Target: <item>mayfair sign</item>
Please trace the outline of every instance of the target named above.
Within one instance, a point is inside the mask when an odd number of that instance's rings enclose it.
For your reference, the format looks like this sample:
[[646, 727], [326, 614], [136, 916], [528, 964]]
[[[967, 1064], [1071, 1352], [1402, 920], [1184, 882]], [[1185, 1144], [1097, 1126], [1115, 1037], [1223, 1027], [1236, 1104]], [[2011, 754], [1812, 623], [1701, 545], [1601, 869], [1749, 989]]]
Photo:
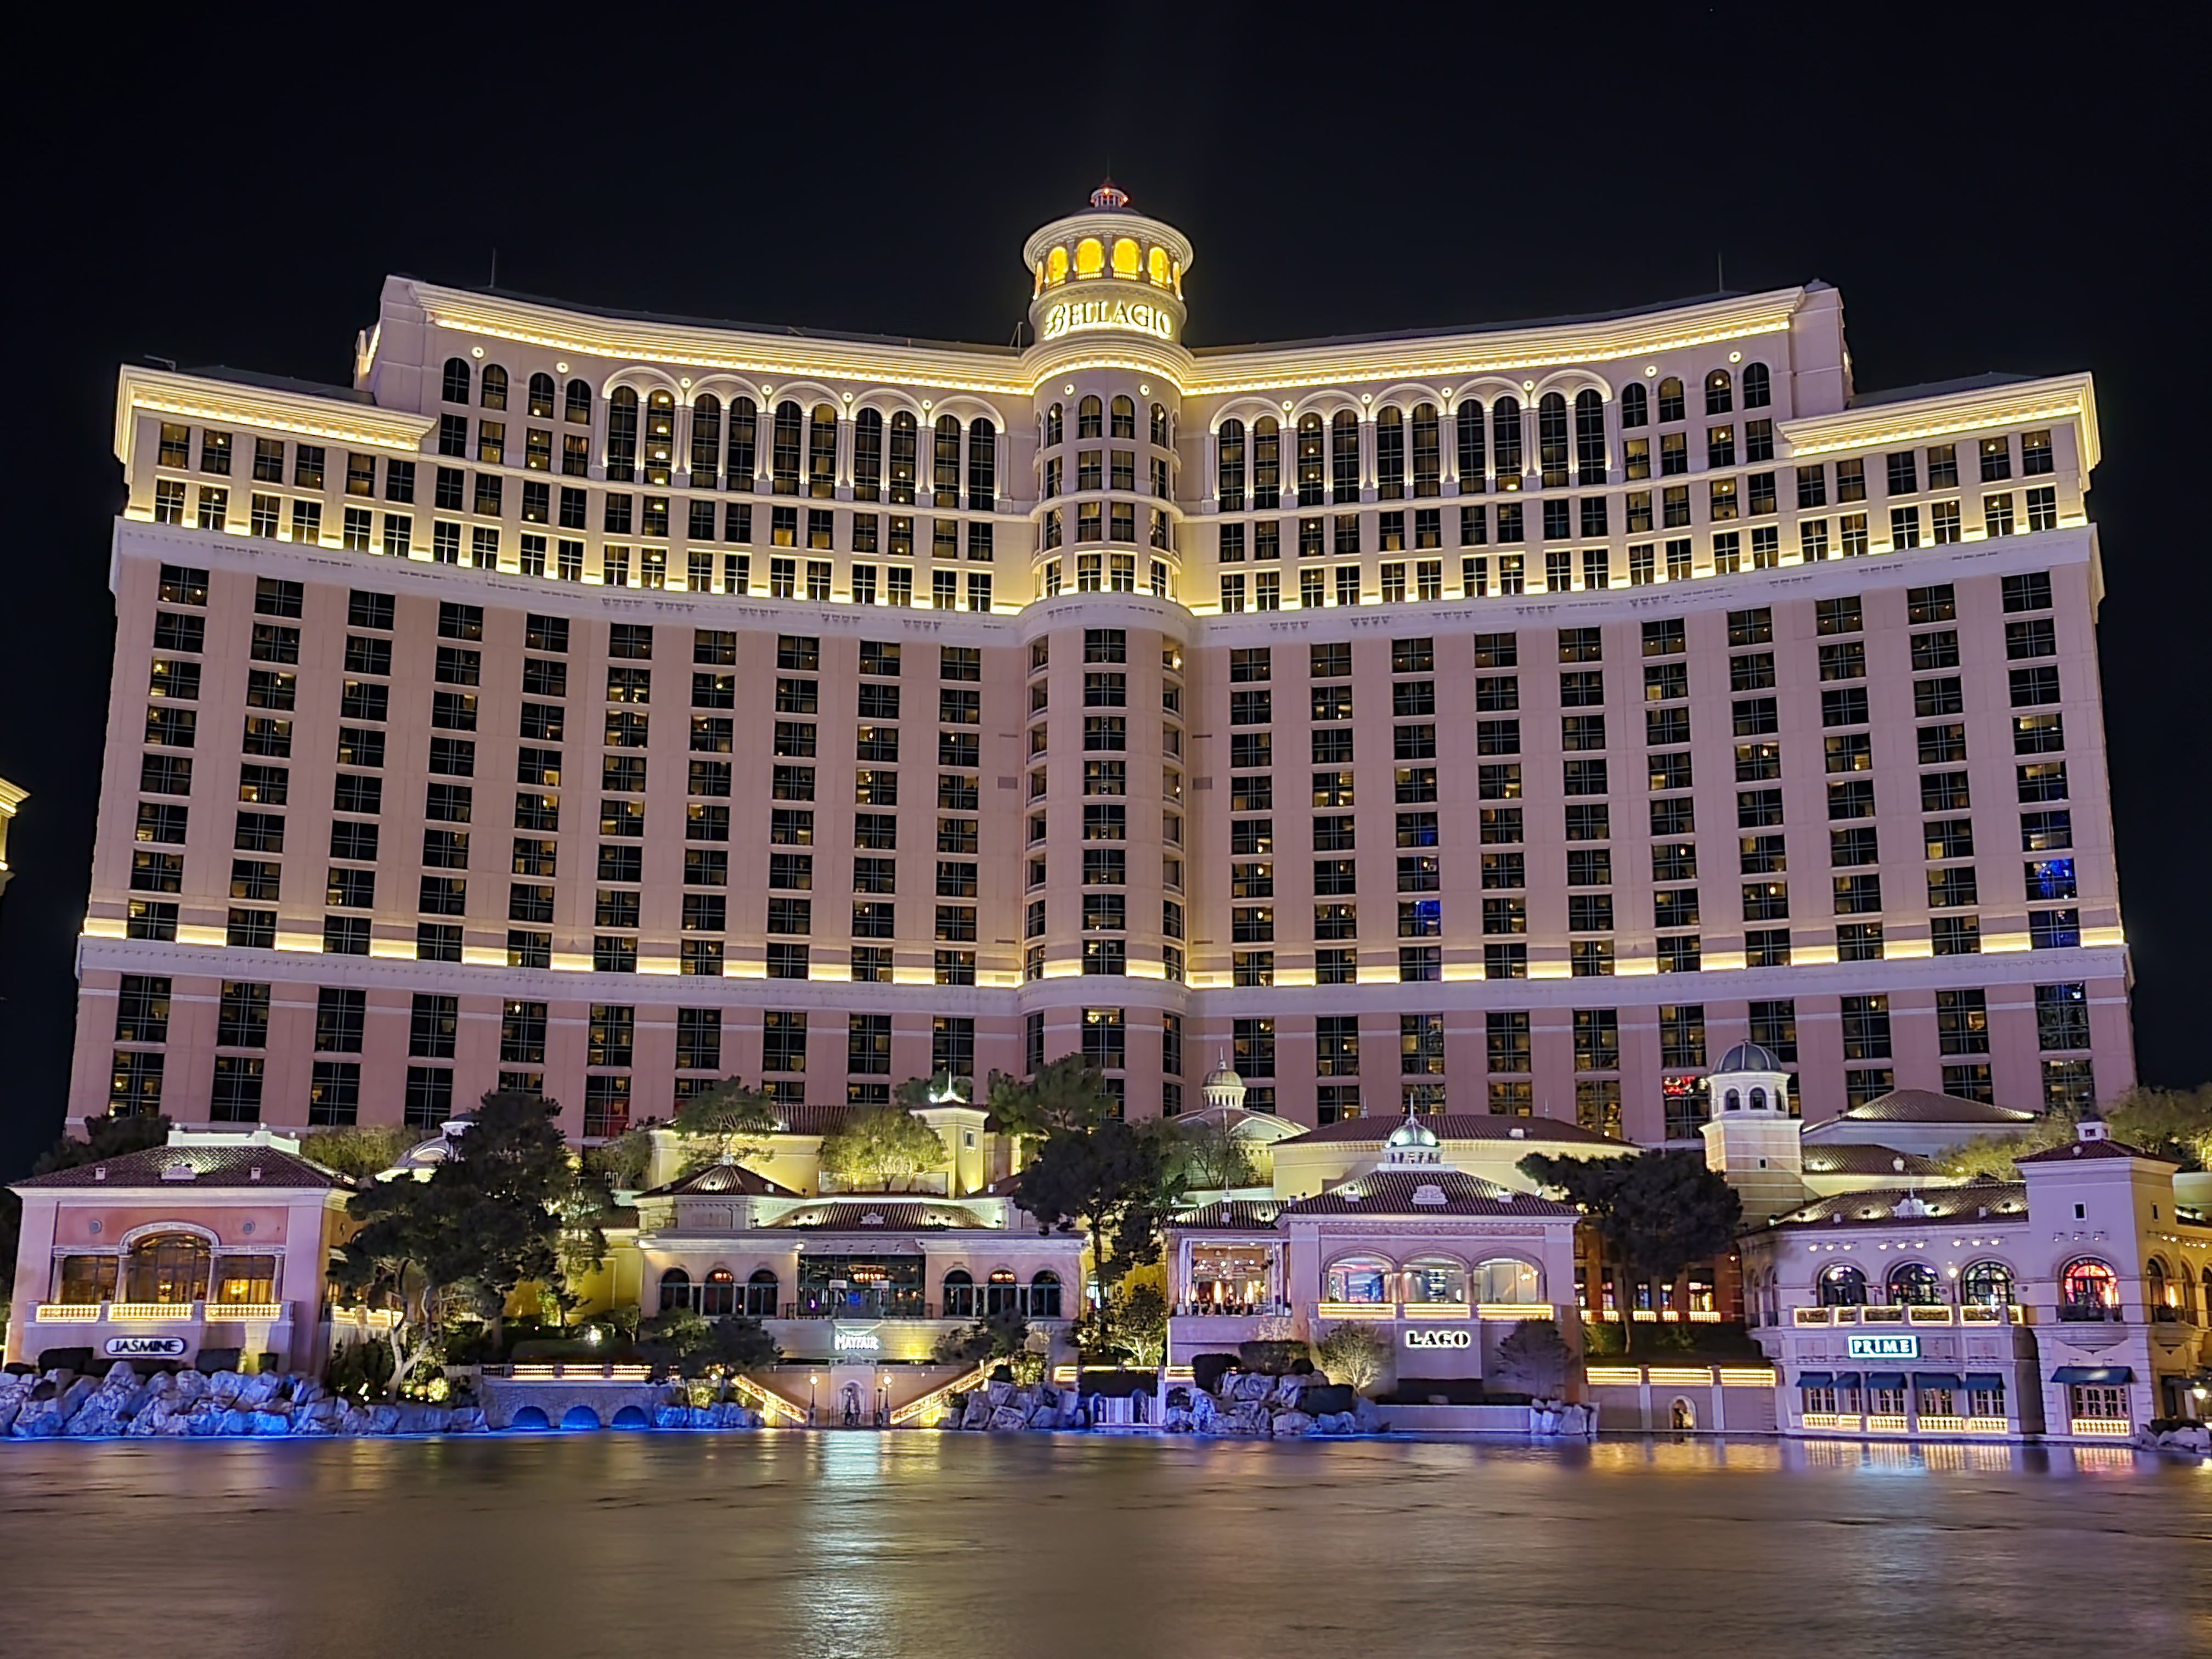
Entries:
[[1852, 1334], [1846, 1338], [1848, 1356], [1854, 1359], [1916, 1359], [1919, 1358], [1918, 1336], [1912, 1334]]
[[1056, 301], [1046, 313], [1042, 329], [1042, 338], [1048, 341], [1074, 332], [1100, 330], [1118, 330], [1146, 333], [1165, 342], [1174, 339], [1174, 319], [1165, 309], [1145, 301], [1104, 298]]
[[881, 1349], [881, 1341], [873, 1329], [860, 1329], [840, 1326], [833, 1328], [833, 1352], [878, 1352]]
[[1465, 1349], [1473, 1346], [1472, 1333], [1465, 1329], [1407, 1328], [1403, 1333], [1404, 1346], [1408, 1349]]

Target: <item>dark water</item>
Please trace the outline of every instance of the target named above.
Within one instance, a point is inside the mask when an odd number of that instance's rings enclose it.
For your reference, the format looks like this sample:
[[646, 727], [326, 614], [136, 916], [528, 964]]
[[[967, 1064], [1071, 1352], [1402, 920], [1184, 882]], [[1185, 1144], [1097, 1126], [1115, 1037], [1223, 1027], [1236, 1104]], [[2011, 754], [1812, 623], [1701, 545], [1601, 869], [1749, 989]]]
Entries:
[[1825, 1449], [1758, 1443], [1608, 1442], [1561, 1450], [1438, 1443], [1238, 1444], [1103, 1437], [884, 1434], [676, 1436], [604, 1433], [490, 1440], [0, 1446], [0, 1653], [443, 1659], [443, 1656], [909, 1656], [956, 1659], [1220, 1655], [1250, 1659], [1506, 1653], [1630, 1656], [2179, 1656], [2212, 1654], [2212, 1468], [2097, 1451]]

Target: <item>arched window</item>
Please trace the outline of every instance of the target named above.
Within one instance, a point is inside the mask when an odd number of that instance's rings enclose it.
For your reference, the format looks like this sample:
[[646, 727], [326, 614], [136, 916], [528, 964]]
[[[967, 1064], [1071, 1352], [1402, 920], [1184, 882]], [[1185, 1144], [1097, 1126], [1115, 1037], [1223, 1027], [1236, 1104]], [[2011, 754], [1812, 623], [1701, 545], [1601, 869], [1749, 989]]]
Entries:
[[1154, 285], [1165, 288], [1170, 285], [1170, 279], [1168, 257], [1162, 247], [1156, 246], [1149, 250], [1146, 261], [1148, 278]]
[[1140, 270], [1140, 250], [1133, 239], [1124, 237], [1115, 240], [1111, 251], [1111, 268], [1115, 276], [1133, 279], [1139, 276]]
[[1255, 508], [1273, 509], [1280, 505], [1280, 440], [1279, 422], [1272, 416], [1263, 416], [1255, 422], [1252, 429], [1252, 504]]
[[1339, 505], [1356, 504], [1359, 497], [1358, 416], [1352, 410], [1341, 409], [1332, 417], [1330, 434], [1330, 465], [1333, 501]]
[[961, 426], [957, 417], [945, 414], [936, 420], [933, 428], [933, 486], [934, 504], [940, 507], [956, 507], [959, 489]]
[[752, 1318], [772, 1318], [778, 1316], [780, 1285], [778, 1278], [773, 1270], [761, 1267], [750, 1274], [744, 1288], [744, 1314]]
[[2102, 1320], [2118, 1304], [2118, 1277], [2108, 1265], [2091, 1258], [2079, 1258], [2069, 1263], [2059, 1275], [2060, 1318], [2069, 1320]]
[[1705, 413], [1710, 416], [1729, 413], [1732, 407], [1732, 380], [1728, 371], [1716, 368], [1705, 378]]
[[1970, 1264], [1960, 1276], [1960, 1293], [1962, 1304], [1991, 1308], [2008, 1305], [2016, 1300], [2014, 1275], [2008, 1267], [1998, 1261], [1984, 1260]]
[[1103, 404], [1096, 395], [1087, 395], [1079, 401], [1078, 413], [1078, 439], [1103, 437]]
[[1326, 476], [1324, 424], [1317, 413], [1309, 413], [1300, 418], [1297, 425], [1295, 461], [1299, 506], [1318, 506], [1323, 502]]
[[205, 1298], [210, 1265], [210, 1249], [206, 1241], [192, 1234], [155, 1234], [140, 1239], [133, 1245], [128, 1260], [125, 1301], [132, 1303], [183, 1304]]
[[674, 399], [666, 390], [655, 390], [647, 396], [645, 407], [645, 481], [650, 484], [665, 489], [670, 484], [673, 463], [674, 420]]
[[1095, 277], [1102, 273], [1104, 264], [1103, 246], [1097, 238], [1084, 238], [1077, 244], [1074, 253], [1074, 269], [1079, 277]]
[[946, 1271], [942, 1282], [942, 1306], [944, 1316], [949, 1318], [973, 1317], [975, 1308], [975, 1294], [972, 1277], [965, 1269], [956, 1267]]
[[487, 365], [482, 372], [480, 389], [481, 406], [488, 410], [504, 410], [507, 406], [508, 375], [504, 368], [498, 365]]
[[690, 476], [692, 488], [713, 489], [715, 485], [720, 451], [721, 424], [720, 400], [711, 394], [702, 394], [695, 400], [692, 409], [690, 453]]
[[1558, 392], [1546, 393], [1540, 400], [1538, 412], [1538, 457], [1541, 487], [1547, 489], [1565, 487], [1569, 481], [1568, 466], [1569, 447], [1567, 407], [1565, 398]]
[[884, 449], [884, 425], [881, 412], [872, 408], [861, 410], [854, 417], [854, 492], [855, 500], [872, 501], [880, 499]]
[[1765, 1109], [1768, 1103], [1766, 1091], [1763, 1087], [1754, 1086], [1749, 1092], [1748, 1103], [1751, 1109], [1757, 1111]]
[[1537, 1269], [1527, 1262], [1510, 1258], [1490, 1258], [1477, 1264], [1471, 1277], [1476, 1302], [1486, 1304], [1527, 1304], [1541, 1300], [1540, 1280]]
[[463, 404], [470, 403], [471, 369], [466, 359], [457, 356], [447, 359], [444, 366], [441, 397], [445, 402]]
[[554, 418], [556, 384], [550, 374], [541, 372], [532, 374], [527, 384], [527, 412], [532, 417], [550, 420]]
[[277, 1259], [274, 1255], [246, 1255], [227, 1254], [216, 1258], [212, 1301], [222, 1305], [266, 1304], [275, 1302]]
[[1056, 402], [1049, 406], [1045, 417], [1043, 441], [1043, 447], [1052, 447], [1060, 444], [1063, 438], [1063, 406]]
[[749, 491], [752, 489], [757, 471], [757, 409], [751, 398], [740, 396], [732, 399], [729, 404], [726, 457], [729, 489]]
[[1771, 380], [1768, 367], [1763, 363], [1754, 362], [1745, 367], [1742, 375], [1742, 404], [1746, 410], [1770, 406], [1771, 399]]
[[988, 511], [995, 507], [995, 428], [988, 417], [978, 416], [971, 420], [969, 426], [968, 487], [969, 507], [973, 510]]
[[1517, 399], [1510, 396], [1499, 398], [1492, 407], [1492, 471], [1499, 490], [1519, 490], [1523, 467], [1522, 413]]
[[1110, 435], [1115, 438], [1133, 440], [1136, 434], [1134, 405], [1133, 400], [1124, 395], [1114, 398], [1110, 408]]
[[1731, 1088], [1725, 1091], [1723, 1098], [1723, 1109], [1727, 1111], [1735, 1111], [1741, 1109], [1742, 1103], [1740, 1091]]
[[1468, 1299], [1468, 1274], [1461, 1263], [1440, 1257], [1417, 1258], [1407, 1265], [1404, 1273], [1404, 1296], [1408, 1303], [1466, 1304]]
[[1891, 1304], [1929, 1306], [1939, 1304], [1943, 1299], [1942, 1280], [1936, 1270], [1923, 1262], [1907, 1261], [1899, 1264], [1891, 1273], [1888, 1279], [1888, 1296]]
[[592, 395], [589, 384], [581, 379], [569, 380], [566, 387], [564, 419], [570, 423], [588, 425], [592, 418]]
[[2178, 1299], [2170, 1289], [2166, 1265], [2160, 1258], [2154, 1256], [2144, 1264], [2145, 1298], [2154, 1320], [2163, 1316], [2171, 1320]]
[[635, 475], [638, 425], [638, 398], [633, 388], [618, 386], [610, 396], [606, 454], [606, 476], [610, 481], [631, 481]]
[[1056, 1274], [1048, 1270], [1040, 1270], [1033, 1277], [1030, 1284], [1027, 1312], [1030, 1316], [1042, 1318], [1058, 1318], [1061, 1316], [1061, 1285]]
[[1455, 412], [1455, 441], [1460, 490], [1462, 495], [1483, 492], [1486, 487], [1484, 477], [1486, 449], [1484, 406], [1471, 398], [1462, 401]]
[[1376, 463], [1378, 499], [1400, 500], [1405, 493], [1406, 449], [1404, 421], [1401, 412], [1393, 406], [1380, 410], [1376, 418]]
[[1575, 403], [1575, 422], [1577, 488], [1599, 488], [1605, 481], [1605, 444], [1603, 398], [1595, 389], [1586, 389], [1577, 394]]
[[985, 1316], [1019, 1311], [1021, 1287], [1011, 1269], [1001, 1268], [991, 1272], [983, 1290], [983, 1304], [981, 1310]]
[[793, 495], [799, 495], [804, 423], [803, 410], [795, 401], [785, 400], [778, 404], [773, 413], [771, 437], [771, 465], [772, 494]]
[[659, 1309], [664, 1312], [694, 1306], [693, 1287], [688, 1273], [679, 1268], [672, 1268], [663, 1273], [659, 1282]]
[[831, 499], [835, 494], [837, 438], [837, 415], [833, 406], [825, 404], [814, 407], [810, 416], [808, 443], [808, 494], [814, 499]]
[[1658, 386], [1658, 405], [1657, 420], [1662, 424], [1680, 422], [1686, 418], [1686, 411], [1684, 385], [1679, 378], [1669, 376], [1660, 380]]
[[1233, 418], [1224, 421], [1217, 434], [1217, 495], [1221, 511], [1234, 512], [1243, 509], [1245, 475], [1245, 429], [1243, 422]]
[[1164, 404], [1154, 403], [1150, 406], [1149, 424], [1149, 441], [1155, 447], [1165, 448], [1173, 447], [1169, 417]]
[[698, 1310], [706, 1317], [720, 1317], [736, 1312], [737, 1290], [733, 1274], [726, 1269], [716, 1268], [708, 1274], [702, 1288]]
[[1440, 433], [1437, 410], [1433, 404], [1423, 403], [1413, 407], [1410, 421], [1412, 445], [1413, 493], [1416, 497], [1436, 496], [1441, 493]]
[[890, 420], [889, 449], [889, 498], [892, 504], [913, 505], [918, 480], [918, 422], [912, 414], [902, 410], [895, 412]]
[[1045, 282], [1049, 286], [1063, 283], [1068, 275], [1069, 261], [1068, 254], [1064, 247], [1055, 246], [1048, 251], [1045, 262]]
[[1377, 1304], [1395, 1302], [1395, 1269], [1389, 1261], [1376, 1256], [1354, 1255], [1342, 1259], [1328, 1267], [1325, 1278], [1325, 1300], [1340, 1303]]
[[1624, 428], [1639, 428], [1647, 425], [1649, 416], [1649, 397], [1644, 386], [1639, 382], [1632, 382], [1623, 388], [1620, 398], [1620, 423]]
[[1820, 1305], [1825, 1306], [1862, 1306], [1867, 1304], [1868, 1282], [1864, 1272], [1856, 1266], [1848, 1263], [1834, 1263], [1826, 1267], [1819, 1276], [1816, 1285]]

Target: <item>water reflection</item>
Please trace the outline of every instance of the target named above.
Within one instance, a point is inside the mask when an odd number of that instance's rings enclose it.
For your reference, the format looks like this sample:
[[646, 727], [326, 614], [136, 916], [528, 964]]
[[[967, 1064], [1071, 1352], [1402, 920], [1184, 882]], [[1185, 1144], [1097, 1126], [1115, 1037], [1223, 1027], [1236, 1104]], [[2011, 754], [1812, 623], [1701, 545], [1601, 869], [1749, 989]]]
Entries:
[[101, 1650], [174, 1656], [618, 1655], [700, 1649], [827, 1659], [880, 1655], [1082, 1659], [1145, 1652], [1264, 1651], [1273, 1659], [1502, 1650], [1709, 1654], [1717, 1649], [2002, 1656], [2094, 1650], [2212, 1653], [2212, 1473], [2108, 1447], [2057, 1449], [1656, 1438], [1553, 1448], [1454, 1443], [1298, 1444], [863, 1433], [729, 1436], [550, 1435], [491, 1441], [2, 1444], [0, 1653]]

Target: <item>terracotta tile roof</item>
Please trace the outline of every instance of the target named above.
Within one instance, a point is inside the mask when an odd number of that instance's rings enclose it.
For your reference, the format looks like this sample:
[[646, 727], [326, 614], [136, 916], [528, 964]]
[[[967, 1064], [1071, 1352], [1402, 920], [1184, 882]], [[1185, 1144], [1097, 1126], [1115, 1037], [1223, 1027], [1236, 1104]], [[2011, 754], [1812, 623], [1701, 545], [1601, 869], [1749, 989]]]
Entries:
[[1861, 1105], [1846, 1110], [1842, 1115], [1853, 1121], [1910, 1123], [1965, 1123], [2013, 1126], [2036, 1121], [2037, 1114], [1917, 1089], [1895, 1089]]
[[[1985, 1218], [2023, 1220], [2027, 1217], [2027, 1190], [2024, 1183], [1978, 1181], [1955, 1187], [1918, 1188], [1887, 1188], [1838, 1194], [1820, 1200], [1777, 1218], [1771, 1224], [1773, 1228], [1838, 1224], [1834, 1218], [1842, 1217], [1842, 1224], [1871, 1224], [1887, 1227], [1916, 1224], [1955, 1225], [1964, 1220]], [[1895, 1207], [1910, 1195], [1927, 1206], [1925, 1215], [1897, 1216]]]
[[725, 1163], [714, 1164], [653, 1189], [641, 1196], [671, 1196], [699, 1194], [797, 1198], [804, 1195], [784, 1187], [742, 1165]]
[[1523, 1193], [1504, 1193], [1495, 1185], [1462, 1171], [1449, 1170], [1389, 1170], [1359, 1176], [1316, 1195], [1285, 1205], [1282, 1213], [1293, 1218], [1317, 1215], [1506, 1216], [1532, 1218], [1577, 1215], [1575, 1206]]
[[881, 1201], [847, 1199], [809, 1204], [793, 1209], [767, 1225], [778, 1229], [841, 1231], [990, 1230], [988, 1223], [953, 1204], [897, 1198]]
[[1899, 1175], [1939, 1179], [1946, 1174], [1942, 1167], [1929, 1158], [1880, 1145], [1816, 1144], [1803, 1147], [1802, 1165], [1804, 1174], [1846, 1176], [1869, 1175], [1887, 1177]]
[[1286, 1206], [1278, 1200], [1224, 1200], [1213, 1201], [1178, 1216], [1166, 1224], [1174, 1229], [1270, 1229], [1278, 1215]]
[[775, 1105], [771, 1108], [775, 1121], [775, 1133], [799, 1135], [828, 1135], [843, 1126], [847, 1121], [864, 1109], [849, 1103]]
[[2014, 1164], [2061, 1163], [2077, 1158], [2143, 1158], [2169, 1164], [2173, 1161], [2115, 1139], [2105, 1139], [2091, 1141], [2075, 1140], [2014, 1159]]
[[[1547, 1142], [1618, 1146], [1624, 1154], [1635, 1152], [1637, 1147], [1560, 1119], [1470, 1114], [1442, 1114], [1418, 1119], [1443, 1142], [1526, 1140], [1534, 1147]], [[1396, 1115], [1379, 1114], [1346, 1119], [1317, 1127], [1279, 1145], [1293, 1146], [1317, 1143], [1382, 1146], [1389, 1133], [1406, 1120]]]
[[[13, 1184], [20, 1189], [151, 1188], [171, 1191], [221, 1188], [352, 1188], [353, 1181], [302, 1158], [268, 1146], [167, 1146], [138, 1151], [30, 1178]], [[191, 1170], [190, 1179], [167, 1171]]]

